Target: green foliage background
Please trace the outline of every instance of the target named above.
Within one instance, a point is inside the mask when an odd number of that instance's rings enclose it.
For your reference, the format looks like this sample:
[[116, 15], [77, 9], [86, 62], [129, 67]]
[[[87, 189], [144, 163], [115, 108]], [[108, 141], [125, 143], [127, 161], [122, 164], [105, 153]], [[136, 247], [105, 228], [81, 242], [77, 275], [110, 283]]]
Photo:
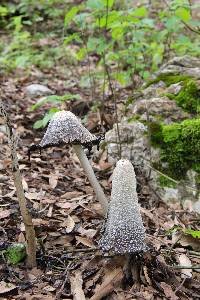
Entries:
[[[88, 55], [99, 55], [98, 65], [104, 64], [106, 58], [106, 63], [113, 66], [112, 77], [122, 85], [126, 85], [133, 80], [133, 75], [136, 74], [142, 78], [147, 79], [151, 73], [157, 69], [163, 61], [169, 58], [172, 54], [181, 55], [187, 54], [196, 55], [200, 53], [199, 35], [185, 29], [189, 26], [199, 32], [200, 22], [192, 20], [192, 14], [198, 5], [191, 6], [188, 0], [171, 0], [167, 6], [164, 2], [161, 6], [160, 1], [152, 0], [152, 8], [147, 5], [134, 6], [131, 1], [97, 0], [91, 0], [79, 2], [74, 1], [48, 0], [24, 0], [20, 1], [2, 1], [0, 7], [0, 25], [9, 37], [4, 44], [3, 40], [0, 47], [0, 63], [2, 72], [8, 72], [18, 68], [23, 68], [27, 69], [33, 65], [43, 68], [51, 68], [61, 62], [66, 62], [73, 57], [73, 62], [86, 59]], [[43, 38], [51, 38], [57, 41], [53, 47], [40, 43]], [[70, 48], [71, 43], [79, 46], [73, 54]], [[101, 78], [101, 72], [94, 75]]]

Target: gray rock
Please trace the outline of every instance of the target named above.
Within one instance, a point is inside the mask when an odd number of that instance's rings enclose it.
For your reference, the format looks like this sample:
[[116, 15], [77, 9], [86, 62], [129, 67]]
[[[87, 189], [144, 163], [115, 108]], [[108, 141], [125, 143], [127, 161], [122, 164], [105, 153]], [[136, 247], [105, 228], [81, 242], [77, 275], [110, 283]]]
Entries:
[[181, 83], [176, 83], [171, 85], [166, 89], [166, 93], [168, 93], [176, 95], [179, 93], [182, 88], [182, 87]]
[[117, 127], [116, 123], [113, 127], [113, 129], [106, 133], [105, 140], [107, 143], [107, 148], [109, 160], [111, 162], [116, 162], [119, 158], [120, 145], [121, 143], [121, 158], [125, 158], [134, 161], [134, 165], [140, 165], [143, 161], [143, 157], [147, 148], [148, 141], [147, 134], [147, 127], [143, 124], [141, 122], [135, 121], [129, 124], [125, 118], [122, 123], [119, 124], [120, 142], [119, 141], [117, 133]]
[[151, 117], [149, 121], [157, 121], [161, 119], [163, 120], [167, 118], [167, 122], [164, 122], [168, 124], [170, 123], [170, 122], [179, 120], [183, 120], [188, 117], [189, 117], [189, 114], [185, 112], [179, 107], [177, 106], [176, 102], [171, 100], [166, 97], [160, 97], [156, 98], [144, 99], [136, 101], [134, 105], [133, 106], [133, 115], [141, 115], [141, 120], [147, 120], [147, 117]]
[[182, 75], [186, 75], [194, 77], [198, 79], [199, 77], [200, 79], [200, 60], [196, 58], [192, 57], [185, 55], [187, 56], [179, 57], [175, 57], [161, 67], [159, 71], [155, 74], [157, 76], [161, 74], [167, 74]]
[[28, 96], [33, 98], [35, 97], [42, 96], [46, 96], [54, 94], [53, 90], [52, 90], [45, 86], [40, 84], [32, 84], [30, 85], [25, 88], [25, 92]]

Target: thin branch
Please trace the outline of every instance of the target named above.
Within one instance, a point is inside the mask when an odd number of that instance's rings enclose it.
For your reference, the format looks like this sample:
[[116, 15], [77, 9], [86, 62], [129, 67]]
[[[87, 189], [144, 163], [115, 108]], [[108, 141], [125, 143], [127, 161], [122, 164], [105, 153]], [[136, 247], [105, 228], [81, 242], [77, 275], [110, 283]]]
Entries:
[[22, 182], [22, 179], [19, 167], [18, 159], [17, 154], [17, 139], [13, 132], [12, 126], [9, 117], [2, 101], [0, 99], [0, 114], [3, 118], [7, 129], [8, 143], [10, 148], [12, 165], [12, 169], [17, 196], [19, 203], [20, 210], [23, 220], [25, 226], [26, 238], [27, 246], [26, 244], [27, 256], [27, 266], [31, 268], [36, 266], [36, 245], [35, 232], [32, 220], [32, 218], [28, 210], [27, 205], [26, 199], [24, 193]]
[[200, 269], [200, 265], [186, 266], [182, 265], [184, 266], [180, 265], [177, 265], [173, 266], [169, 266], [170, 268], [177, 269], [189, 269], [196, 270]]

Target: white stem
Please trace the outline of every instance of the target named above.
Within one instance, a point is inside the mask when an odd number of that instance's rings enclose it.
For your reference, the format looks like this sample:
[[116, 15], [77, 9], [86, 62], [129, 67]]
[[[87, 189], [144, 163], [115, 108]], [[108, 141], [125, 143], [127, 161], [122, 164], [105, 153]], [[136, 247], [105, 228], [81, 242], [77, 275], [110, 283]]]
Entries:
[[104, 215], [106, 215], [108, 207], [108, 202], [103, 191], [103, 190], [98, 181], [91, 166], [87, 157], [81, 145], [75, 144], [77, 145], [73, 145], [73, 148], [80, 161], [81, 165], [86, 173], [90, 183], [94, 190], [96, 194], [97, 198], [101, 205], [102, 206]]

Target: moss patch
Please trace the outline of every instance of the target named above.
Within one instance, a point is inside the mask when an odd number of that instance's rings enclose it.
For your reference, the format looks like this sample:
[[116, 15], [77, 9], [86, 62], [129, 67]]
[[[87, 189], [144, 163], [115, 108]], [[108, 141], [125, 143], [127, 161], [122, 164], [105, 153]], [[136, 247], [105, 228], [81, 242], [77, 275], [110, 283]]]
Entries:
[[160, 177], [159, 175], [158, 181], [160, 186], [163, 187], [176, 188], [177, 184], [173, 181], [162, 175]]
[[180, 123], [175, 123], [171, 125], [155, 124], [152, 126], [150, 126], [151, 137], [153, 145], [161, 148], [161, 162], [167, 162], [167, 167], [161, 170], [165, 173], [171, 177], [179, 180], [185, 177], [187, 170], [192, 169], [200, 174], [200, 119], [192, 119], [190, 120], [186, 120]]
[[178, 83], [181, 82], [185, 82], [192, 79], [191, 78], [191, 77], [184, 75], [177, 75], [171, 74], [167, 73], [169, 74], [162, 74], [158, 75], [155, 79], [151, 80], [147, 83], [145, 87], [149, 87], [150, 85], [158, 83], [158, 82], [163, 81], [166, 85], [167, 87], [171, 85], [172, 84]]
[[179, 106], [183, 108], [185, 110], [192, 113], [196, 113], [199, 111], [200, 103], [200, 90], [197, 86], [194, 80], [184, 81], [183, 87], [180, 92], [176, 96], [175, 94], [174, 99], [178, 105]]

